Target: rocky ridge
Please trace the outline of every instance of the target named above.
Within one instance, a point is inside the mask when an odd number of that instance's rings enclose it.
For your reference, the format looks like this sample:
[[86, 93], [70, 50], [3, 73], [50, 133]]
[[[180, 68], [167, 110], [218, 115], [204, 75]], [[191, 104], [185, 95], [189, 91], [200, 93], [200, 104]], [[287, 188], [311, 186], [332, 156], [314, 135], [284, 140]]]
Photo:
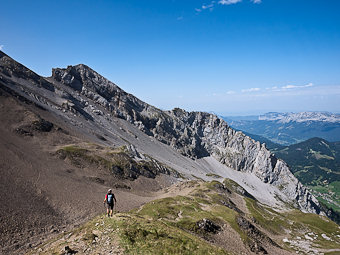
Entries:
[[[265, 145], [255, 141], [241, 133], [230, 128], [227, 123], [215, 115], [201, 112], [188, 112], [177, 108], [170, 111], [162, 111], [146, 103], [127, 93], [111, 82], [85, 65], [69, 66], [65, 69], [57, 68], [52, 70], [52, 76], [48, 78], [41, 77], [15, 61], [0, 51], [0, 82], [5, 86], [16, 91], [42, 105], [47, 106], [60, 114], [68, 114], [82, 117], [89, 121], [93, 121], [97, 118], [109, 118], [116, 117], [124, 119], [149, 135], [179, 151], [183, 155], [195, 159], [212, 156], [222, 163], [238, 171], [253, 173], [265, 183], [276, 185], [287, 197], [286, 202], [294, 201], [295, 206], [306, 212], [323, 213], [318, 202], [304, 186], [293, 176], [285, 162], [278, 159], [266, 149]], [[90, 105], [89, 101], [95, 102], [96, 106]]]
[[[250, 254], [273, 254], [277, 255], [300, 254], [326, 254], [339, 251], [340, 238], [338, 225], [324, 217], [313, 214], [304, 214], [299, 211], [293, 211], [282, 214], [272, 211], [244, 193], [243, 188], [226, 178], [223, 183], [216, 181], [207, 182], [197, 181], [186, 181], [172, 185], [158, 199], [145, 204], [132, 212], [116, 213], [112, 217], [98, 216], [79, 227], [64, 233], [32, 250], [30, 254], [70, 254], [70, 252], [85, 254]], [[307, 223], [318, 222], [317, 226]]]
[[261, 144], [246, 136], [241, 132], [237, 132], [228, 126], [226, 122], [215, 115], [202, 112], [189, 112], [176, 108], [171, 111], [162, 111], [141, 101], [132, 95], [125, 92], [116, 85], [103, 77], [85, 65], [77, 65], [62, 69], [53, 69], [52, 78], [57, 81], [69, 86], [87, 97], [92, 99], [109, 111], [116, 117], [124, 118], [144, 132], [160, 141], [173, 147], [184, 155], [195, 159], [211, 155], [224, 164], [238, 171], [249, 172], [253, 173], [264, 182], [272, 184], [280, 188], [287, 197], [295, 201], [300, 209], [307, 212], [322, 213], [318, 202], [312, 195], [293, 175], [285, 162], [277, 158], [266, 149], [265, 144]]

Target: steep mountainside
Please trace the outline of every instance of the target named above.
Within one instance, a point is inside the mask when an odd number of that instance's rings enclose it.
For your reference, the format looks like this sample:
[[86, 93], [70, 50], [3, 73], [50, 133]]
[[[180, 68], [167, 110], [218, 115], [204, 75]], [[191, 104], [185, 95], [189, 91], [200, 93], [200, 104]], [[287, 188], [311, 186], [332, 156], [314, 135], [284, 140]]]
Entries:
[[284, 148], [285, 146], [275, 143], [270, 140], [259, 135], [255, 135], [244, 131], [238, 130], [239, 131], [240, 131], [246, 135], [250, 137], [256, 141], [259, 141], [261, 143], [265, 143], [267, 149], [269, 149], [271, 151], [277, 151]]
[[[312, 198], [306, 189], [293, 176], [284, 162], [275, 158], [264, 146], [241, 133], [233, 130], [223, 120], [212, 114], [197, 112], [189, 112], [179, 109], [165, 112], [149, 105], [128, 94], [111, 82], [107, 80], [85, 65], [77, 65], [62, 69], [53, 69], [51, 82], [56, 81], [68, 86], [87, 98], [93, 100], [114, 116], [122, 118], [134, 125], [147, 134], [154, 137], [161, 142], [171, 146], [185, 156], [197, 158], [212, 156], [222, 163], [236, 170], [253, 173], [264, 182], [280, 187], [282, 192], [292, 199], [296, 199], [296, 201], [303, 210], [315, 212], [319, 211], [316, 200]], [[81, 105], [86, 108], [86, 100], [77, 100], [69, 103], [76, 106]]]
[[281, 145], [289, 145], [301, 142], [314, 137], [319, 137], [331, 142], [340, 141], [340, 118], [339, 114], [324, 113], [316, 112], [302, 112], [300, 113], [269, 113], [260, 116], [228, 117], [223, 117], [229, 124], [233, 128], [261, 136]]
[[279, 158], [283, 159], [288, 165], [292, 172], [303, 185], [309, 187], [318, 200], [339, 213], [340, 213], [340, 172], [339, 158], [340, 154], [340, 142], [329, 142], [320, 138], [312, 138], [306, 141], [288, 146], [284, 146], [274, 143], [267, 139], [260, 136], [244, 132], [244, 133], [255, 140], [265, 143], [267, 148]]
[[[32, 98], [60, 115], [67, 112], [66, 117], [74, 120], [73, 115], [84, 118], [89, 122], [98, 120], [104, 128], [103, 119], [110, 121], [111, 116], [122, 118], [139, 128], [143, 132], [172, 147], [184, 155], [194, 159], [203, 157], [212, 156], [222, 163], [238, 171], [252, 173], [264, 182], [280, 187], [282, 193], [286, 195], [289, 200], [294, 200], [302, 210], [313, 212], [321, 212], [318, 203], [290, 172], [285, 162], [279, 160], [267, 150], [264, 146], [241, 133], [233, 130], [223, 120], [212, 114], [197, 112], [188, 113], [180, 109], [164, 112], [143, 102], [122, 90], [117, 86], [100, 75], [85, 65], [70, 66], [65, 69], [53, 69], [52, 76], [48, 80], [40, 77], [28, 69], [14, 61], [1, 52], [1, 82], [7, 87], [19, 93]], [[80, 127], [85, 123], [79, 123]]]
[[[104, 210], [102, 203], [104, 195], [108, 187], [115, 188], [115, 193], [118, 198], [118, 210], [128, 210], [152, 199], [152, 192], [172, 183], [175, 179], [177, 172], [149, 156], [140, 155], [132, 145], [122, 145], [124, 141], [106, 146], [99, 142], [105, 137], [90, 136], [65, 123], [63, 119], [57, 118], [41, 108], [24, 99], [17, 94], [11, 94], [0, 84], [0, 170], [1, 174], [0, 183], [0, 201], [1, 205], [0, 216], [0, 254], [19, 254], [19, 250], [26, 249], [37, 244], [46, 238], [59, 233], [96, 215]], [[117, 122], [118, 131], [124, 126]]]
[[[96, 205], [108, 187], [115, 187], [122, 201], [127, 201], [119, 205], [123, 211], [153, 199], [153, 193], [165, 186], [183, 179], [202, 179], [207, 180], [229, 178], [240, 184], [243, 188], [261, 202], [274, 208], [285, 209], [297, 208], [305, 212], [328, 214], [312, 194], [293, 176], [285, 162], [277, 158], [266, 149], [264, 145], [229, 127], [223, 120], [212, 114], [197, 112], [187, 112], [183, 110], [162, 111], [132, 96], [85, 65], [70, 66], [64, 69], [57, 68], [52, 70], [52, 76], [47, 78], [41, 77], [0, 51], [0, 95], [1, 125], [0, 162], [2, 176], [0, 188], [2, 203], [6, 209], [1, 211], [1, 220], [7, 224], [1, 224], [1, 245], [7, 244], [5, 250], [25, 248], [22, 244], [27, 242], [27, 236], [32, 232], [32, 238], [40, 237], [50, 230], [52, 234], [86, 216], [97, 214], [100, 209]], [[23, 202], [25, 210], [8, 201], [17, 201], [18, 197], [16, 190], [23, 190], [27, 197]], [[80, 197], [79, 193], [89, 194], [85, 201]], [[29, 218], [23, 216], [32, 214], [36, 216]], [[35, 225], [36, 218], [40, 220], [39, 225]], [[50, 229], [54, 224], [61, 227]]]
[[304, 142], [292, 145], [273, 151], [277, 157], [281, 158], [287, 162], [295, 176], [305, 185], [310, 186], [315, 192], [319, 199], [330, 205], [335, 209], [340, 212], [340, 203], [339, 205], [340, 197], [340, 142], [329, 142], [320, 138], [313, 138]]

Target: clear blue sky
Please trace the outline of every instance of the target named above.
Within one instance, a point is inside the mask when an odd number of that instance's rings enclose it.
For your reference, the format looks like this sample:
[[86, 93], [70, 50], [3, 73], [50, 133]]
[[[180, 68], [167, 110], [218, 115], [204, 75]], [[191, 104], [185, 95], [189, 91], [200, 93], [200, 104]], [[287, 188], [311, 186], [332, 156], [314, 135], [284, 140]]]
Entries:
[[114, 82], [128, 92], [162, 109], [169, 109], [179, 107], [190, 110], [212, 111], [222, 115], [255, 114], [270, 111], [325, 111], [340, 112], [340, 1], [336, 0], [224, 0], [220, 1], [180, 0], [39, 0], [33, 1], [3, 0], [0, 4], [1, 9], [0, 22], [0, 44], [3, 51], [41, 75], [50, 76], [51, 68], [84, 63]]

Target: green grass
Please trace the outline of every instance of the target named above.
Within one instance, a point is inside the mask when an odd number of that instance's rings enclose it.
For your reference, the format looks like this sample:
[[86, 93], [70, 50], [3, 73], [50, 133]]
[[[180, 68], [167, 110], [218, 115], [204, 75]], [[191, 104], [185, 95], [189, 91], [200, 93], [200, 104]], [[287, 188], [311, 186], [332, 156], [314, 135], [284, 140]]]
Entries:
[[210, 210], [206, 210], [211, 204], [208, 200], [193, 196], [176, 196], [153, 201], [144, 205], [142, 208], [133, 210], [128, 213], [121, 213], [117, 214], [112, 218], [104, 218], [105, 224], [102, 225], [106, 228], [94, 225], [102, 220], [98, 217], [77, 231], [84, 232], [87, 240], [93, 239], [92, 230], [101, 227], [101, 230], [112, 229], [117, 235], [121, 244], [124, 249], [126, 254], [200, 254], [230, 254], [222, 248], [213, 245], [201, 238], [207, 234], [198, 229], [196, 223], [202, 219], [207, 218], [218, 224], [223, 224], [224, 221], [235, 222], [235, 212], [226, 207], [218, 206], [214, 207]]
[[290, 212], [287, 217], [293, 221], [301, 223], [308, 227], [316, 232], [330, 234], [335, 233], [339, 231], [339, 226], [325, 217], [314, 214], [308, 213], [302, 213], [301, 211], [295, 210], [296, 211]]
[[192, 178], [193, 177], [197, 180], [201, 181], [205, 181], [203, 179], [197, 176], [192, 174]]
[[[251, 214], [262, 227], [274, 234], [278, 235], [283, 233], [289, 229], [291, 239], [297, 237], [304, 238], [304, 233], [312, 232], [318, 235], [318, 239], [313, 241], [313, 246], [326, 249], [340, 249], [340, 239], [336, 237], [340, 232], [339, 226], [337, 224], [325, 217], [309, 213], [304, 213], [298, 210], [295, 210], [281, 214], [269, 208], [266, 208], [260, 205], [256, 202], [247, 198], [246, 200], [247, 206]], [[322, 238], [321, 234], [325, 234], [333, 239], [332, 241]], [[336, 242], [333, 240], [339, 240]], [[284, 247], [288, 248], [290, 247], [286, 246]]]
[[251, 214], [256, 220], [260, 226], [274, 234], [279, 234], [285, 231], [283, 230], [285, 229], [289, 229], [290, 227], [289, 223], [286, 220], [284, 216], [277, 212], [269, 208], [267, 208], [258, 204], [258, 202], [252, 199], [248, 198], [246, 198], [246, 204]]
[[[212, 203], [216, 195], [214, 185], [219, 182], [206, 182], [188, 196], [181, 196], [171, 197], [153, 201], [145, 205], [139, 210], [134, 210], [144, 220], [150, 223], [157, 225], [157, 233], [152, 227], [148, 228], [138, 226], [140, 230], [136, 232], [133, 227], [124, 241], [127, 246], [127, 250], [133, 254], [142, 253], [146, 251], [151, 253], [155, 251], [159, 254], [227, 254], [220, 248], [209, 245], [198, 236], [206, 237], [208, 234], [197, 228], [197, 222], [205, 218], [209, 219], [219, 225], [223, 225], [227, 222], [238, 232], [242, 234], [235, 220], [236, 212], [224, 206]], [[168, 240], [169, 234], [173, 235], [174, 233], [181, 234], [181, 241], [171, 237], [172, 241], [177, 248], [172, 247], [171, 250], [163, 251], [161, 247], [154, 243], [144, 246], [146, 236], [149, 236], [148, 242], [154, 240], [157, 235]], [[193, 244], [193, 241], [202, 243], [197, 246]], [[154, 250], [149, 250], [153, 247], [159, 247]], [[159, 229], [167, 229], [163, 232]], [[204, 193], [204, 197], [202, 197], [202, 190]], [[164, 247], [170, 244], [163, 244]], [[141, 245], [138, 243], [140, 238]], [[207, 248], [203, 248], [205, 244]], [[191, 239], [193, 235], [195, 238]], [[198, 249], [195, 247], [201, 247]]]
[[207, 173], [206, 176], [208, 177], [219, 178], [223, 178], [221, 176], [213, 173]]
[[[290, 167], [290, 169], [299, 180], [300, 181], [314, 191], [313, 193], [317, 198], [321, 202], [339, 213], [340, 213], [340, 208], [339, 204], [340, 198], [340, 186], [335, 187], [330, 184], [340, 182], [340, 147], [338, 142], [328, 142], [320, 138], [313, 138], [298, 144], [294, 144], [281, 149], [275, 152], [275, 155], [287, 162]], [[320, 188], [321, 186], [325, 188]], [[331, 194], [333, 192], [336, 194]]]
[[[237, 219], [241, 215], [236, 211], [225, 206], [221, 201], [228, 201], [231, 195], [226, 186], [238, 190], [239, 186], [231, 180], [225, 180], [224, 185], [218, 181], [204, 182], [193, 181], [185, 183], [186, 187], [192, 188], [191, 192], [184, 196], [169, 197], [152, 201], [139, 208], [126, 213], [116, 213], [113, 218], [99, 216], [70, 232], [72, 236], [84, 242], [94, 255], [101, 244], [96, 245], [96, 232], [105, 233], [105, 238], [101, 238], [101, 234], [98, 234], [100, 241], [108, 237], [117, 241], [126, 254], [229, 254], [228, 252], [213, 242], [205, 241], [215, 235], [198, 227], [198, 222], [207, 219], [220, 226], [229, 225], [237, 232], [246, 248], [250, 241], [255, 240], [239, 227]], [[247, 197], [243, 197], [249, 212], [242, 216], [254, 223], [255, 227], [259, 227], [265, 231], [271, 233], [271, 237], [279, 237], [276, 241], [288, 250], [294, 249], [281, 241], [283, 235], [290, 239], [298, 237], [303, 238], [305, 233], [312, 232], [320, 236], [314, 242], [319, 248], [330, 249], [340, 248], [340, 239], [336, 237], [340, 232], [339, 226], [326, 218], [313, 214], [305, 214], [297, 210], [281, 213], [260, 204], [254, 199]], [[70, 243], [66, 239], [61, 243], [51, 247], [46, 254], [56, 253]], [[327, 234], [333, 241], [322, 239], [321, 234]]]
[[331, 252], [327, 252], [323, 254], [325, 255], [339, 255], [339, 251], [335, 251]]
[[244, 189], [244, 188], [234, 181], [230, 179], [226, 178], [223, 182], [224, 186], [230, 190], [238, 194], [252, 199], [255, 200], [255, 198]]
[[115, 222], [119, 228], [119, 236], [127, 254], [189, 254], [187, 255], [196, 254], [228, 254], [227, 252], [220, 248], [214, 246], [186, 231], [182, 230], [163, 221], [151, 221], [142, 217], [133, 216], [130, 218], [123, 218]]
[[81, 156], [85, 155], [88, 151], [87, 149], [81, 148], [77, 146], [71, 145], [70, 146], [66, 146], [59, 150], [59, 151], [63, 151], [68, 155]]
[[[308, 186], [312, 191], [319, 201], [331, 208], [335, 211], [339, 213], [340, 213], [340, 181], [336, 181], [328, 184], [321, 184], [313, 186]], [[329, 200], [330, 199], [334, 201], [334, 202], [329, 201]], [[325, 197], [330, 198], [325, 200]]]
[[150, 157], [145, 160], [136, 161], [132, 155], [130, 155], [125, 146], [117, 148], [105, 148], [95, 144], [88, 144], [83, 147], [74, 145], [66, 146], [58, 150], [57, 153], [60, 157], [69, 159], [74, 166], [83, 167], [87, 165], [93, 165], [108, 170], [115, 176], [126, 179], [135, 179], [139, 176], [142, 175], [149, 178], [153, 178], [160, 173], [171, 175], [177, 178], [184, 177], [173, 169], [165, 165]]
[[327, 155], [320, 153], [322, 152], [312, 150], [311, 148], [309, 152], [309, 153], [313, 155], [317, 160], [321, 159], [334, 160], [334, 157]]
[[329, 185], [331, 188], [333, 192], [340, 194], [340, 181], [336, 181], [329, 184]]
[[113, 163], [106, 159], [98, 155], [93, 154], [90, 150], [76, 146], [71, 145], [73, 146], [66, 146], [56, 152], [70, 159], [73, 164], [79, 165], [81, 164], [81, 160], [85, 160], [87, 162], [91, 164], [95, 164], [103, 166], [106, 168], [111, 168], [113, 164]]
[[296, 211], [289, 213], [288, 218], [291, 220], [302, 229], [307, 229], [312, 232], [317, 234], [320, 237], [314, 241], [314, 244], [320, 247], [324, 247], [328, 249], [340, 249], [340, 243], [328, 240], [321, 237], [322, 234], [325, 234], [330, 237], [334, 240], [338, 239], [335, 234], [340, 234], [340, 230], [338, 225], [325, 217], [314, 214], [307, 213], [303, 213], [300, 211]]
[[158, 200], [152, 202], [144, 206], [138, 213], [144, 217], [149, 217], [150, 220], [162, 219], [163, 223], [165, 221], [169, 225], [180, 228], [180, 229], [198, 234], [196, 227], [196, 223], [204, 218], [206, 218], [222, 225], [228, 222], [233, 229], [241, 235], [242, 239], [246, 240], [246, 237], [237, 224], [235, 219], [238, 214], [233, 210], [225, 206], [220, 204], [221, 200], [225, 199], [224, 195], [219, 194], [215, 191], [221, 183], [214, 181], [207, 182], [199, 188], [195, 189], [195, 192], [191, 193], [191, 197], [186, 197], [180, 196]]

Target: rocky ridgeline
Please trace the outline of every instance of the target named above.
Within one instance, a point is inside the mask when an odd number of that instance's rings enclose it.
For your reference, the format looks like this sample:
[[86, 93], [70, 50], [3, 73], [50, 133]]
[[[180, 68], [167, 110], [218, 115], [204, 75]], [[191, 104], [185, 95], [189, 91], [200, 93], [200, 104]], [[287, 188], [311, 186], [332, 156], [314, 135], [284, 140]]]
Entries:
[[[100, 106], [111, 115], [127, 120], [145, 133], [174, 148], [182, 154], [194, 159], [208, 156], [212, 156], [227, 166], [239, 171], [253, 173], [264, 182], [277, 186], [291, 200], [295, 201], [295, 205], [304, 211], [320, 213], [320, 207], [318, 201], [311, 195], [307, 189], [300, 184], [283, 161], [279, 160], [266, 149], [265, 145], [255, 141], [241, 133], [230, 128], [227, 123], [215, 115], [201, 112], [188, 112], [177, 108], [170, 111], [162, 111], [150, 105], [127, 93], [114, 84], [85, 65], [68, 66], [64, 69], [57, 68], [52, 70], [52, 77], [46, 79], [41, 77], [1, 52], [0, 53], [0, 82], [8, 87], [17, 82], [21, 84], [19, 88], [29, 96], [41, 100], [46, 89], [49, 100], [47, 104], [60, 105], [60, 110], [67, 111], [84, 116], [86, 119], [93, 120], [96, 114], [100, 115], [104, 114], [97, 109], [94, 115], [88, 111], [91, 107], [84, 97]], [[59, 82], [71, 88], [67, 91], [61, 91], [55, 87]], [[61, 106], [60, 98], [64, 100]]]
[[265, 145], [253, 140], [241, 132], [237, 132], [229, 127], [226, 122], [215, 115], [201, 112], [189, 112], [176, 108], [171, 111], [162, 111], [141, 101], [132, 95], [125, 92], [116, 85], [103, 77], [85, 65], [77, 65], [62, 69], [53, 69], [52, 76], [55, 80], [69, 86], [102, 106], [114, 115], [127, 120], [149, 135], [153, 136], [158, 140], [174, 148], [184, 155], [193, 158], [200, 158], [211, 155], [224, 164], [236, 170], [253, 173], [264, 182], [277, 186], [290, 199], [297, 202], [298, 207], [304, 211], [316, 213], [320, 213], [320, 207], [318, 202], [305, 187], [301, 185], [291, 172], [285, 162], [278, 159], [266, 149]]

